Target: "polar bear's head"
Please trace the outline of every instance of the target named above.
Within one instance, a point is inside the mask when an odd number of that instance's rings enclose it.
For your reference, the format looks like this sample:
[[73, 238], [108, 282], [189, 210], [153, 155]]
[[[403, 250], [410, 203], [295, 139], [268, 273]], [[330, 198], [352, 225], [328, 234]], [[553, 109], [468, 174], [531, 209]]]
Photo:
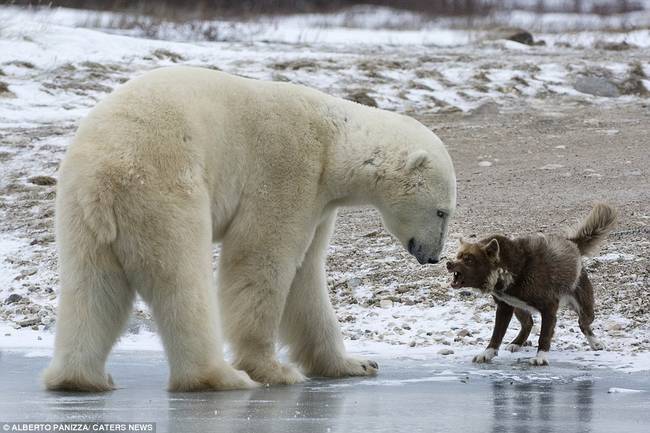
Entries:
[[386, 227], [421, 264], [438, 262], [445, 242], [450, 218], [455, 210], [456, 194], [456, 180], [452, 162], [443, 144], [436, 138], [423, 145], [415, 147], [403, 152], [394, 163], [395, 169], [386, 170], [379, 181], [382, 185], [379, 209]]

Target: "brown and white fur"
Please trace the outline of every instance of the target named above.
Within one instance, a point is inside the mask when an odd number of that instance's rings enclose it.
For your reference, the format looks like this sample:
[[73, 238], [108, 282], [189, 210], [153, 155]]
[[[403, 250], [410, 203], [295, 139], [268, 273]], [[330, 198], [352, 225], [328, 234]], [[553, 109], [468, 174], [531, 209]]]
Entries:
[[542, 321], [537, 356], [529, 360], [532, 365], [548, 365], [548, 354], [555, 327], [558, 308], [566, 304], [578, 313], [580, 328], [593, 350], [601, 350], [605, 347], [594, 335], [590, 326], [594, 319], [594, 302], [592, 285], [582, 264], [582, 256], [594, 254], [616, 223], [616, 210], [604, 204], [597, 204], [583, 223], [566, 236], [540, 234], [512, 239], [501, 235], [490, 236], [475, 243], [466, 243], [462, 239], [456, 259], [447, 263], [447, 270], [453, 274], [452, 287], [456, 288], [467, 287], [479, 289], [482, 293], [491, 293], [497, 305], [495, 327], [487, 349], [472, 360], [477, 363], [489, 362], [496, 355], [513, 314], [517, 317], [522, 326], [520, 332], [506, 349], [512, 352], [518, 351], [526, 341], [533, 325], [532, 313], [540, 313]]

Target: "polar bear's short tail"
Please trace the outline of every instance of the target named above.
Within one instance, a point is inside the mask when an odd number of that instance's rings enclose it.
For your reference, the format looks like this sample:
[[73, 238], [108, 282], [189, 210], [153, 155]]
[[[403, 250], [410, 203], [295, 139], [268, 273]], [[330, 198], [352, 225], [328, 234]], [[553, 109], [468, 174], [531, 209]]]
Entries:
[[108, 186], [102, 185], [100, 179], [94, 179], [83, 185], [78, 192], [78, 196], [83, 212], [84, 221], [96, 237], [97, 241], [101, 244], [105, 244], [112, 243], [117, 237], [117, 226], [114, 208], [114, 193]]
[[567, 238], [576, 244], [582, 255], [586, 256], [594, 254], [600, 245], [605, 239], [616, 223], [617, 214], [615, 209], [605, 204], [600, 203], [595, 205], [591, 212], [581, 225], [574, 229]]

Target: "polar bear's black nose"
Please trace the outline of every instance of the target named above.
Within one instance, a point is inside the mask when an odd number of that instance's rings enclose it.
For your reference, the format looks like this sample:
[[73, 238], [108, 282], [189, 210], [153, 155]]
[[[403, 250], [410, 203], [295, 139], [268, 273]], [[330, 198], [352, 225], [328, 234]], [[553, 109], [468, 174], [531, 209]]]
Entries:
[[438, 257], [433, 257], [428, 259], [428, 263], [432, 264], [436, 264], [440, 261]]

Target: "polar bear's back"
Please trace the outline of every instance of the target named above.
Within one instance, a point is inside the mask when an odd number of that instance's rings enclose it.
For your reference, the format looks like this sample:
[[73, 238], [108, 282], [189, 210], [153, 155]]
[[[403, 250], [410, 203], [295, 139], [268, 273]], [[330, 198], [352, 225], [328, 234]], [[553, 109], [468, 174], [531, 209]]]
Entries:
[[211, 154], [241, 155], [245, 147], [284, 145], [283, 153], [300, 151], [309, 138], [304, 136], [318, 130], [318, 134], [326, 136], [333, 134], [328, 128], [335, 129], [328, 120], [327, 106], [338, 104], [337, 99], [303, 86], [243, 78], [208, 69], [188, 67], [173, 67], [151, 71], [122, 85], [95, 107], [80, 126], [75, 145], [92, 146], [98, 154], [110, 155], [116, 152], [131, 153], [154, 146], [158, 152], [182, 150], [202, 153], [202, 157], [209, 159]]
[[[189, 195], [204, 195], [218, 198], [212, 210], [214, 219], [227, 225], [242, 195], [255, 195], [256, 191], [245, 192], [244, 188], [258, 188], [260, 184], [269, 185], [291, 179], [306, 196], [314, 195], [325, 156], [324, 150], [339, 132], [327, 110], [337, 99], [302, 86], [246, 79], [207, 69], [176, 67], [151, 71], [122, 85], [98, 104], [82, 122], [60, 169], [60, 190], [65, 197], [82, 197], [94, 206], [99, 203], [103, 209], [114, 207], [114, 200], [130, 204], [121, 207], [154, 209], [171, 200], [178, 200]], [[89, 224], [105, 227], [112, 225], [103, 219]], [[111, 239], [115, 232], [113, 228], [105, 232], [104, 238]], [[94, 215], [106, 215], [108, 210], [91, 210]], [[222, 231], [220, 227], [214, 227], [215, 237]], [[98, 202], [93, 198], [99, 196], [105, 197]]]

